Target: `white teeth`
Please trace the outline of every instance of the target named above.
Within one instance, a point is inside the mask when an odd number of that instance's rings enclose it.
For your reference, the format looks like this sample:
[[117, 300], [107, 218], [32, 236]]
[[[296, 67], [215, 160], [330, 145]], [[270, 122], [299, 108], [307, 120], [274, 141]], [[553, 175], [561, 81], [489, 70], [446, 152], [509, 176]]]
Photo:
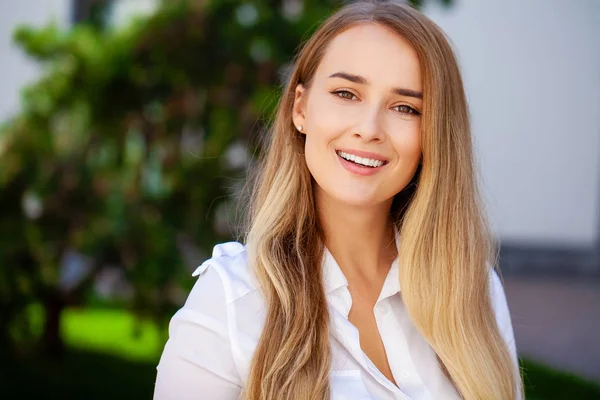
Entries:
[[384, 164], [384, 162], [379, 160], [364, 158], [349, 154], [342, 151], [338, 151], [337, 153], [343, 158], [352, 162], [366, 166], [374, 167], [378, 167]]

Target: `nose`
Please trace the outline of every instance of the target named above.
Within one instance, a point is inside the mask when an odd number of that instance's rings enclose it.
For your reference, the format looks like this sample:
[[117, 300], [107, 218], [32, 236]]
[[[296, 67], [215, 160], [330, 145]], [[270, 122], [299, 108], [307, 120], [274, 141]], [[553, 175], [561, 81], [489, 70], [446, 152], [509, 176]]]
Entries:
[[359, 121], [354, 128], [353, 132], [353, 136], [361, 139], [366, 142], [376, 141], [377, 142], [382, 142], [385, 137], [383, 126], [381, 119], [382, 117], [379, 111], [378, 107], [371, 107], [366, 112], [359, 116]]

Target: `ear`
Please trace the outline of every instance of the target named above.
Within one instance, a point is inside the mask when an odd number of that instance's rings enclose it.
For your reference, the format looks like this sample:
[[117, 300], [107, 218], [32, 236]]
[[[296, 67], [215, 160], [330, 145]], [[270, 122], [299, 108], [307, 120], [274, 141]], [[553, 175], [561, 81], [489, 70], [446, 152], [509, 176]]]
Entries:
[[[306, 131], [306, 123], [305, 106], [307, 94], [306, 90], [302, 84], [298, 84], [295, 89], [295, 95], [292, 113], [293, 122], [297, 129], [304, 135]], [[300, 126], [302, 128], [300, 131]]]

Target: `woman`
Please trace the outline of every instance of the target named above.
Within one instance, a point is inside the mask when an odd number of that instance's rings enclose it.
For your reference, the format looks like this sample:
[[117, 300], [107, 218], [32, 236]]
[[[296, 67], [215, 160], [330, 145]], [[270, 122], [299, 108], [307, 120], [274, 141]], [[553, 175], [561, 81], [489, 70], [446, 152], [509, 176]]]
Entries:
[[477, 192], [466, 100], [457, 63], [444, 33], [432, 22], [414, 9], [394, 3], [356, 3], [345, 6], [324, 22], [299, 53], [281, 99], [252, 196], [245, 245], [235, 242], [216, 245], [212, 256], [193, 274], [199, 277], [186, 303], [171, 319], [168, 340], [158, 367], [154, 399], [458, 399], [507, 399], [524, 398], [511, 322], [501, 281], [493, 268], [496, 254]]

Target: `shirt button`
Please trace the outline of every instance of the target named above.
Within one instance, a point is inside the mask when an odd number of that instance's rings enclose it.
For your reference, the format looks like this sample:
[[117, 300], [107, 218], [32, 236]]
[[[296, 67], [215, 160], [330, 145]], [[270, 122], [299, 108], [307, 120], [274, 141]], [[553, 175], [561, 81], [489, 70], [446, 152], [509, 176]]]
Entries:
[[402, 379], [406, 379], [411, 375], [405, 370], [403, 370], [404, 371], [401, 371], [400, 376]]
[[381, 304], [379, 308], [379, 312], [380, 316], [383, 316], [387, 314], [388, 313], [388, 309], [389, 307], [385, 304]]

